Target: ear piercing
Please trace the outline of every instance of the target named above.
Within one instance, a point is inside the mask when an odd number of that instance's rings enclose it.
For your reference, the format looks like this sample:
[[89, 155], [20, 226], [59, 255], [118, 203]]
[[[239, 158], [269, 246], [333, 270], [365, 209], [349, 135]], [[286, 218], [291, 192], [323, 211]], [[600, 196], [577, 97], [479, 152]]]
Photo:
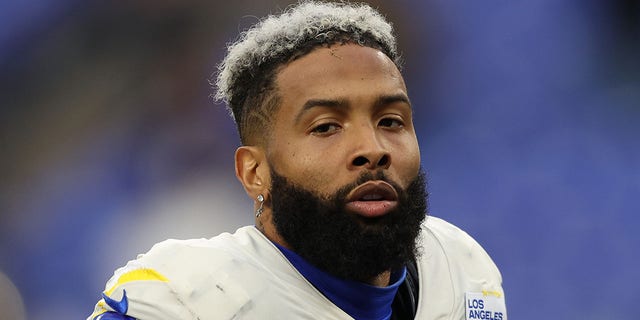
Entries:
[[259, 194], [256, 199], [259, 203], [259, 208], [257, 209], [255, 214], [256, 218], [259, 218], [262, 213], [263, 213], [264, 197], [262, 194]]

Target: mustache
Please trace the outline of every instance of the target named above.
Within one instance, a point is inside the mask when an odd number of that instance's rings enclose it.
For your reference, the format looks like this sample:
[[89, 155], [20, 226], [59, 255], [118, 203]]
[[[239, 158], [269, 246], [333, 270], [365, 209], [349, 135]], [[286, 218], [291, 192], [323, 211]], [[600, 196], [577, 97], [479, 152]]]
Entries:
[[386, 175], [384, 171], [380, 170], [375, 172], [367, 171], [362, 172], [354, 182], [348, 184], [341, 187], [334, 193], [334, 197], [336, 201], [334, 204], [341, 206], [346, 205], [346, 198], [350, 191], [363, 184], [370, 181], [383, 181], [391, 185], [399, 195], [404, 194], [404, 189], [399, 184], [392, 180]]

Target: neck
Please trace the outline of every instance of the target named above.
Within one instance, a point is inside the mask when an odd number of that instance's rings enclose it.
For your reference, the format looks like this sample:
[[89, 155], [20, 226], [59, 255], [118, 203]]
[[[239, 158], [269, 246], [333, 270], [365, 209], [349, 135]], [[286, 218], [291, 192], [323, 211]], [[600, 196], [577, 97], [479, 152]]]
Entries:
[[[258, 226], [259, 221], [256, 221], [256, 225], [261, 232], [271, 241], [287, 249], [291, 250], [291, 248], [288, 244], [279, 234], [276, 230], [274, 225], [270, 221], [260, 226]], [[391, 272], [390, 270], [387, 270], [373, 277], [373, 278], [366, 282], [367, 284], [378, 287], [386, 287], [390, 284]], [[269, 217], [271, 215], [266, 215]]]
[[385, 287], [389, 285], [391, 272], [389, 271], [384, 271], [384, 272], [374, 277], [374, 278], [367, 282], [369, 284], [378, 287]]
[[333, 276], [315, 267], [291, 250], [283, 247], [277, 243], [274, 243], [292, 265], [299, 273], [332, 302], [352, 317], [356, 319], [389, 319], [392, 311], [392, 304], [399, 287], [404, 283], [406, 276], [406, 268], [403, 268], [397, 272], [384, 272], [365, 283], [343, 279]]
[[257, 229], [266, 237], [271, 241], [288, 249], [292, 249], [289, 245], [279, 233], [278, 233], [274, 224], [272, 221], [272, 216], [270, 208], [265, 208], [263, 214], [258, 218], [256, 218], [255, 223]]

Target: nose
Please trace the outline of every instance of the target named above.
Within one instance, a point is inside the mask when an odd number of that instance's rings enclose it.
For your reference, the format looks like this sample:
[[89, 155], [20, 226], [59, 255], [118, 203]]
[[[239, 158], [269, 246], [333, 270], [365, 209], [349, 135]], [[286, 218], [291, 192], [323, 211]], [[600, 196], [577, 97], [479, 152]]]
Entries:
[[391, 161], [391, 155], [381, 142], [379, 138], [373, 130], [362, 130], [369, 133], [357, 135], [354, 139], [357, 146], [358, 146], [350, 159], [349, 168], [357, 170], [366, 169], [370, 170], [385, 169], [389, 168]]

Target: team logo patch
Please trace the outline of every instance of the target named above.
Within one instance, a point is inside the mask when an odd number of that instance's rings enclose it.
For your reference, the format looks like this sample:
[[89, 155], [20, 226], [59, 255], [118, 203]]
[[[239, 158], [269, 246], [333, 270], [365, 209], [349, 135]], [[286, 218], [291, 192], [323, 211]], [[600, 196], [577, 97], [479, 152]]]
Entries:
[[102, 296], [107, 305], [113, 309], [115, 311], [120, 314], [125, 315], [128, 310], [128, 300], [126, 294], [126, 290], [123, 290], [123, 295], [120, 301], [115, 300], [103, 293]]
[[506, 306], [504, 296], [502, 293], [494, 291], [483, 291], [481, 292], [467, 292], [465, 295], [465, 300], [466, 320], [507, 320]]

